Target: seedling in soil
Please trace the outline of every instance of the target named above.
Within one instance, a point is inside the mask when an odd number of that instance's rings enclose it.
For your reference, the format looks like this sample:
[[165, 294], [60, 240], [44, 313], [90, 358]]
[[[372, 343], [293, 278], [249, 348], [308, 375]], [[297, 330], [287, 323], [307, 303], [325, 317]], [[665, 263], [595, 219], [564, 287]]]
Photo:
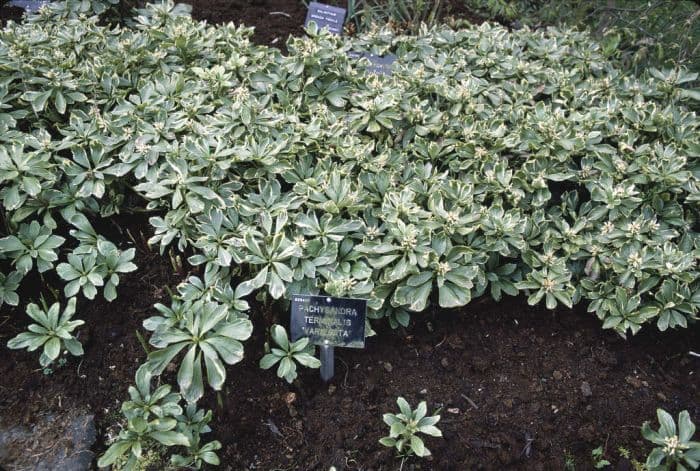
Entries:
[[602, 445], [594, 449], [593, 449], [591, 453], [595, 469], [601, 469], [612, 464], [608, 460], [604, 459], [605, 451]]
[[273, 325], [270, 330], [270, 334], [273, 341], [280, 348], [274, 347], [260, 360], [260, 368], [264, 369], [268, 369], [278, 363], [277, 376], [284, 379], [291, 384], [297, 377], [297, 371], [296, 362], [304, 366], [311, 368], [319, 368], [322, 364], [314, 355], [314, 346], [309, 344], [309, 338], [301, 338], [294, 342], [289, 341], [286, 330], [281, 325]]
[[72, 334], [73, 330], [85, 322], [81, 320], [70, 320], [75, 312], [76, 298], [69, 299], [63, 314], [59, 315], [60, 303], [54, 303], [49, 309], [41, 308], [33, 302], [27, 306], [26, 312], [36, 323], [30, 325], [27, 332], [21, 333], [8, 342], [8, 349], [20, 349], [25, 348], [29, 351], [33, 351], [43, 346], [43, 351], [40, 357], [40, 366], [46, 367], [58, 358], [64, 348], [76, 357], [83, 354], [82, 344]]
[[421, 433], [435, 437], [442, 437], [442, 433], [435, 425], [440, 419], [440, 415], [427, 416], [427, 405], [425, 401], [421, 401], [415, 410], [412, 410], [409, 404], [402, 396], [396, 400], [400, 410], [399, 414], [388, 413], [383, 415], [383, 420], [390, 428], [390, 435], [379, 440], [383, 446], [396, 448], [398, 456], [402, 458], [402, 466], [405, 459], [413, 455], [420, 457], [430, 456], [430, 451], [425, 446], [423, 440], [417, 435]]

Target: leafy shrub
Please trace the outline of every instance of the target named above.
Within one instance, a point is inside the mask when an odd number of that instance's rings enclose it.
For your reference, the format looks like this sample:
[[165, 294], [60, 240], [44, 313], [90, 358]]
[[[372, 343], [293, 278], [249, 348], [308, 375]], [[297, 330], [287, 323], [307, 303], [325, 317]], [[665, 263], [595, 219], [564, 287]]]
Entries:
[[252, 324], [249, 320], [230, 316], [227, 306], [213, 302], [205, 302], [200, 300], [191, 304], [178, 323], [163, 323], [156, 328], [149, 342], [158, 349], [151, 353], [145, 366], [153, 373], [160, 374], [183, 349], [188, 350], [181, 362], [177, 377], [183, 396], [189, 402], [197, 402], [204, 394], [202, 361], [204, 363], [208, 383], [214, 390], [220, 390], [226, 378], [226, 371], [224, 363], [230, 365], [240, 362], [243, 357], [243, 347], [240, 341], [248, 340], [252, 331]]
[[466, 0], [466, 4], [484, 17], [510, 23], [517, 22], [536, 27], [546, 25], [590, 30], [600, 39], [607, 53], [619, 57], [625, 66], [641, 72], [650, 65], [671, 67], [683, 65], [693, 70], [700, 70], [700, 4], [694, 0], [667, 0], [644, 2], [636, 0], [596, 0], [583, 2], [575, 0]]
[[[177, 378], [183, 398], [194, 404], [204, 393], [204, 373], [213, 389], [220, 389], [227, 375], [224, 365], [239, 362], [252, 326], [245, 313], [250, 294], [262, 301], [289, 298], [293, 292], [367, 298], [370, 317], [403, 326], [428, 306], [458, 307], [486, 294], [497, 300], [521, 292], [550, 308], [585, 302], [605, 326], [624, 336], [652, 323], [665, 330], [695, 322], [700, 302], [698, 218], [700, 121], [688, 107], [698, 96], [685, 87], [698, 77], [684, 70], [653, 70], [639, 79], [623, 75], [586, 33], [554, 31], [510, 31], [491, 25], [456, 31], [442, 27], [403, 37], [384, 30], [349, 40], [310, 29], [307, 37], [288, 40], [289, 55], [250, 43], [251, 29], [229, 25], [214, 27], [189, 19], [186, 6], [166, 3], [140, 9], [128, 28], [100, 25], [97, 18], [56, 17], [47, 9], [20, 25], [10, 24], [0, 34], [0, 123], [2, 227], [2, 299], [13, 305], [20, 278], [30, 269], [57, 270], [67, 292], [92, 297], [103, 284], [106, 298], [113, 298], [119, 274], [132, 270], [131, 252], [110, 244], [90, 223], [117, 213], [153, 211], [151, 242], [163, 252], [187, 252], [195, 273], [178, 287], [169, 306], [156, 305], [159, 314], [145, 321], [153, 347], [145, 370], [158, 375], [174, 360], [180, 363]], [[136, 417], [113, 453], [124, 454], [177, 429], [172, 418]], [[393, 76], [368, 76], [363, 62], [347, 57], [349, 49], [398, 55]], [[195, 444], [169, 433], [166, 442]]]

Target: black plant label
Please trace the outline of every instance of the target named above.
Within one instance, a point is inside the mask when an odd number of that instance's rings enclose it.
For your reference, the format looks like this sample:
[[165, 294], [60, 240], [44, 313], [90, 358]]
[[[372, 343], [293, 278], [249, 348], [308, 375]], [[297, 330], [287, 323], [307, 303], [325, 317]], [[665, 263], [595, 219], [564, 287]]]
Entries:
[[386, 75], [391, 75], [393, 65], [397, 58], [394, 54], [388, 54], [381, 56], [369, 53], [363, 52], [350, 51], [347, 56], [353, 59], [358, 59], [365, 58], [369, 60], [370, 64], [368, 65], [366, 70], [371, 73]]
[[367, 305], [367, 299], [304, 295], [293, 295], [291, 306], [291, 336], [293, 341], [303, 337], [309, 337], [312, 344], [356, 348], [364, 348], [365, 340], [365, 324]]
[[343, 8], [331, 6], [315, 2], [311, 2], [309, 5], [304, 25], [308, 26], [309, 22], [314, 21], [319, 28], [319, 29], [326, 28], [332, 33], [338, 35], [342, 35], [344, 22], [346, 14], [346, 10]]

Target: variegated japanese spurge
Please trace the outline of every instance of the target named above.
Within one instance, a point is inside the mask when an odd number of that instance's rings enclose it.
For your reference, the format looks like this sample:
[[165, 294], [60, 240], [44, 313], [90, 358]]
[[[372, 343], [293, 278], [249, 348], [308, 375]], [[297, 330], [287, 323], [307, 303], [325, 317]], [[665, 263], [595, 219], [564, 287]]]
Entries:
[[305, 337], [299, 339], [293, 342], [289, 340], [286, 330], [281, 325], [273, 325], [270, 330], [270, 334], [271, 338], [274, 342], [274, 346], [270, 347], [266, 343], [266, 349], [267, 353], [262, 357], [259, 364], [261, 369], [268, 369], [277, 364], [277, 376], [285, 379], [288, 383], [292, 383], [298, 376], [296, 363], [311, 368], [320, 368], [321, 362], [314, 356], [315, 346], [309, 343], [309, 338]]
[[[614, 67], [584, 32], [508, 30], [488, 24], [457, 31], [442, 26], [407, 37], [388, 32], [342, 39], [316, 30], [287, 42], [287, 54], [250, 42], [251, 29], [229, 25], [211, 26], [191, 20], [187, 5], [167, 2], [142, 8], [127, 28], [80, 15], [105, 10], [112, 4], [94, 0], [75, 7], [50, 7], [0, 31], [0, 269], [0, 303], [28, 304], [17, 295], [28, 273], [35, 269], [49, 280], [62, 280], [65, 295], [115, 299], [120, 278], [133, 269], [133, 251], [99, 233], [97, 221], [117, 213], [152, 212], [153, 244], [175, 261], [186, 257], [194, 272], [144, 326], [152, 331], [148, 370], [157, 375], [175, 361], [182, 395], [191, 402], [205, 395], [205, 381], [218, 391], [227, 377], [225, 365], [239, 362], [251, 329], [246, 298], [253, 295], [264, 302], [306, 292], [367, 298], [370, 318], [402, 326], [430, 306], [458, 307], [486, 294], [497, 300], [520, 293], [552, 310], [584, 302], [606, 327], [624, 336], [652, 324], [663, 330], [694, 324], [700, 305], [699, 232], [700, 120], [688, 107], [697, 105], [697, 93], [686, 88], [698, 75], [689, 71], [652, 71], [636, 80]], [[367, 74], [364, 64], [347, 56], [350, 49], [398, 56], [391, 76]], [[198, 465], [213, 458], [194, 436], [188, 437], [190, 455], [177, 462]], [[131, 444], [162, 425], [132, 418]], [[80, 38], [78, 49], [62, 32]]]
[[221, 390], [226, 377], [225, 363], [230, 365], [241, 361], [243, 357], [243, 347], [240, 341], [248, 340], [252, 331], [252, 324], [249, 320], [240, 318], [228, 320], [229, 314], [227, 306], [213, 302], [197, 301], [191, 305], [178, 323], [157, 328], [151, 338], [151, 344], [159, 349], [150, 354], [146, 365], [152, 373], [159, 375], [165, 368], [183, 349], [188, 350], [181, 362], [177, 377], [183, 396], [189, 402], [197, 402], [204, 394], [202, 360], [204, 363], [208, 384], [215, 390]]

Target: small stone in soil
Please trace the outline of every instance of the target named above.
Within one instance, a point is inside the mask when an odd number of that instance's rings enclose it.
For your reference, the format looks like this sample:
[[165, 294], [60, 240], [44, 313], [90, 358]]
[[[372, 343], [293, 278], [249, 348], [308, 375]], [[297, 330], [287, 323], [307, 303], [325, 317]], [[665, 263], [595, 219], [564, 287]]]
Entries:
[[665, 394], [661, 392], [657, 392], [656, 395], [659, 400], [664, 401], [668, 401], [668, 399]]
[[328, 393], [329, 395], [333, 395], [334, 394], [336, 390], [336, 386], [332, 384], [328, 387]]
[[588, 397], [592, 396], [592, 391], [590, 386], [589, 383], [584, 381], [581, 385], [580, 389], [584, 397]]
[[627, 376], [625, 379], [627, 383], [631, 385], [636, 388], [640, 388], [643, 384], [644, 383], [637, 378], [631, 376]]
[[554, 379], [559, 380], [560, 380], [563, 378], [563, 374], [560, 371], [556, 370], [555, 370], [552, 375]]
[[383, 364], [385, 370], [390, 373], [393, 371], [393, 367], [390, 362], [385, 362], [384, 365]]
[[447, 358], [442, 358], [441, 361], [441, 365], [445, 368], [447, 368], [449, 366], [449, 362]]
[[448, 408], [447, 411], [448, 412], [452, 414], [458, 414], [460, 413], [460, 409], [458, 408]]
[[427, 389], [422, 389], [419, 393], [422, 395], [426, 395], [428, 393]]
[[293, 392], [289, 392], [284, 395], [284, 399], [285, 403], [289, 404], [293, 404], [296, 400], [296, 394]]

